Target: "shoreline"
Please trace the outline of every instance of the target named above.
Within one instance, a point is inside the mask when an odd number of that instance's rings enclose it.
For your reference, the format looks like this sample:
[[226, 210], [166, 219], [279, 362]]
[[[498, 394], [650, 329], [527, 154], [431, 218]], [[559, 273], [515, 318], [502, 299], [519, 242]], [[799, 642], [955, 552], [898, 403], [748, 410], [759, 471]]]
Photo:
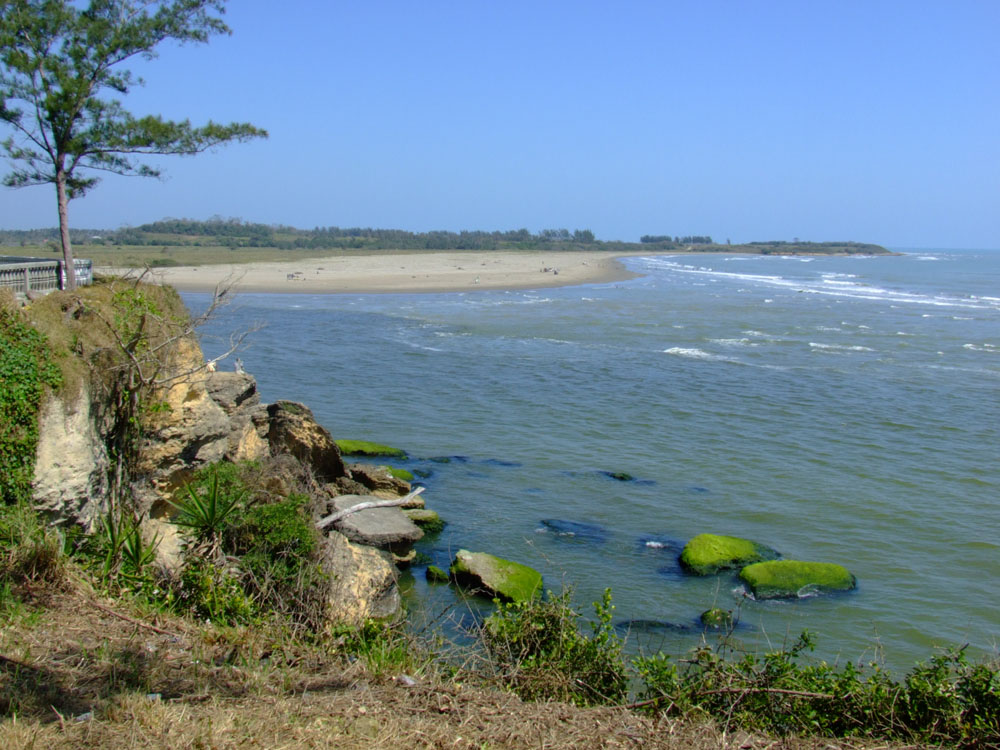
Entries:
[[[305, 260], [198, 266], [155, 268], [149, 272], [152, 282], [170, 285], [182, 292], [212, 292], [218, 285], [229, 286], [242, 293], [303, 293], [310, 294], [470, 292], [478, 290], [509, 291], [625, 281], [642, 275], [628, 271], [620, 259], [627, 256], [620, 253], [584, 251], [545, 252], [541, 251], [449, 251], [345, 256], [321, 256]], [[97, 268], [99, 273], [121, 273], [132, 269]]]

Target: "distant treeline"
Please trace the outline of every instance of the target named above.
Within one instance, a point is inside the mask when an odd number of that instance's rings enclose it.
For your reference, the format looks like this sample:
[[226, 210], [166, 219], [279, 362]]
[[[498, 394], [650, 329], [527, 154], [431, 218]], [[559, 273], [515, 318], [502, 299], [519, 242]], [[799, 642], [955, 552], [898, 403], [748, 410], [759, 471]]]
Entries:
[[[694, 249], [700, 252], [810, 253], [886, 253], [880, 246], [849, 242], [756, 242], [740, 245], [715, 244], [710, 236], [642, 235], [640, 243], [597, 240], [590, 229], [547, 229], [534, 233], [526, 229], [502, 231], [443, 231], [415, 232], [391, 229], [322, 227], [305, 230], [287, 226], [253, 223], [234, 218], [214, 217], [206, 221], [170, 218], [136, 227], [125, 227], [115, 230], [74, 229], [70, 231], [72, 243], [80, 245], [177, 247], [276, 248], [280, 250], [486, 250], [517, 249], [574, 250], [587, 249], [641, 253], [650, 250], [664, 251]], [[0, 230], [0, 246], [23, 247], [58, 243], [58, 229]]]

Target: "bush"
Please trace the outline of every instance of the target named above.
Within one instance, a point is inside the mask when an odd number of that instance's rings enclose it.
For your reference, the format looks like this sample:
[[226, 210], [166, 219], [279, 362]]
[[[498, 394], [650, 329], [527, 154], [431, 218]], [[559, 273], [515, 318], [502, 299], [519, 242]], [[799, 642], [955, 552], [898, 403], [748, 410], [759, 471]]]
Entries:
[[621, 652], [622, 645], [611, 624], [613, 609], [609, 588], [601, 601], [594, 603], [597, 621], [591, 624], [592, 635], [587, 636], [578, 629], [579, 615], [570, 604], [570, 590], [558, 596], [499, 605], [497, 611], [487, 619], [481, 630], [483, 643], [495, 666], [502, 682], [526, 699], [562, 700], [584, 705], [620, 702], [626, 697], [628, 678]]
[[[962, 747], [995, 747], [1000, 741], [1000, 670], [997, 665], [970, 665], [962, 650], [947, 652], [917, 666], [900, 684], [873, 662], [865, 669], [850, 663], [839, 669], [826, 663], [800, 665], [799, 658], [814, 646], [811, 635], [805, 631], [791, 647], [762, 655], [740, 655], [733, 650], [728, 657], [704, 645], [681, 669], [662, 654], [637, 659], [634, 663], [644, 688], [638, 698], [648, 709], [673, 713], [700, 713], [746, 729], [781, 735], [859, 736], [955, 744]], [[723, 649], [732, 649], [732, 644], [724, 638]]]
[[46, 526], [27, 503], [21, 502], [14, 505], [0, 506], [0, 579], [18, 585], [27, 582], [59, 583], [65, 575], [65, 557], [63, 553], [63, 542], [59, 532]]

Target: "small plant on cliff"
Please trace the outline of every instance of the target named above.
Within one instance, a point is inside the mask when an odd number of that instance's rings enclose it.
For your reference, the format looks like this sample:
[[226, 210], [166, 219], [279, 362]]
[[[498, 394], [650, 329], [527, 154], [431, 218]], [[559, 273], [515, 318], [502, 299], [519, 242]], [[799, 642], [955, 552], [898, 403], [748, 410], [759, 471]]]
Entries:
[[17, 311], [0, 302], [0, 502], [11, 503], [30, 499], [38, 434], [38, 418], [42, 395], [45, 388], [57, 388], [61, 381], [59, 369], [52, 361], [45, 337], [24, 320]]
[[203, 481], [200, 486], [189, 484], [185, 485], [181, 499], [171, 505], [178, 512], [172, 523], [187, 528], [197, 542], [209, 545], [212, 551], [218, 550], [223, 531], [229, 518], [238, 507], [246, 494], [246, 490], [241, 487], [227, 486], [220, 486], [218, 466], [213, 466], [207, 487]]

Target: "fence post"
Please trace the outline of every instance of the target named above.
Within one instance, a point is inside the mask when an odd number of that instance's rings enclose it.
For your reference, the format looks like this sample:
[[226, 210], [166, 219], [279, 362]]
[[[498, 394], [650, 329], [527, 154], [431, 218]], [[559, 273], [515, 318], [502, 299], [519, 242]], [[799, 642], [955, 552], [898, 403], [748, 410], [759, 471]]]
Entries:
[[24, 277], [25, 295], [30, 291], [30, 270], [27, 266], [24, 269]]

